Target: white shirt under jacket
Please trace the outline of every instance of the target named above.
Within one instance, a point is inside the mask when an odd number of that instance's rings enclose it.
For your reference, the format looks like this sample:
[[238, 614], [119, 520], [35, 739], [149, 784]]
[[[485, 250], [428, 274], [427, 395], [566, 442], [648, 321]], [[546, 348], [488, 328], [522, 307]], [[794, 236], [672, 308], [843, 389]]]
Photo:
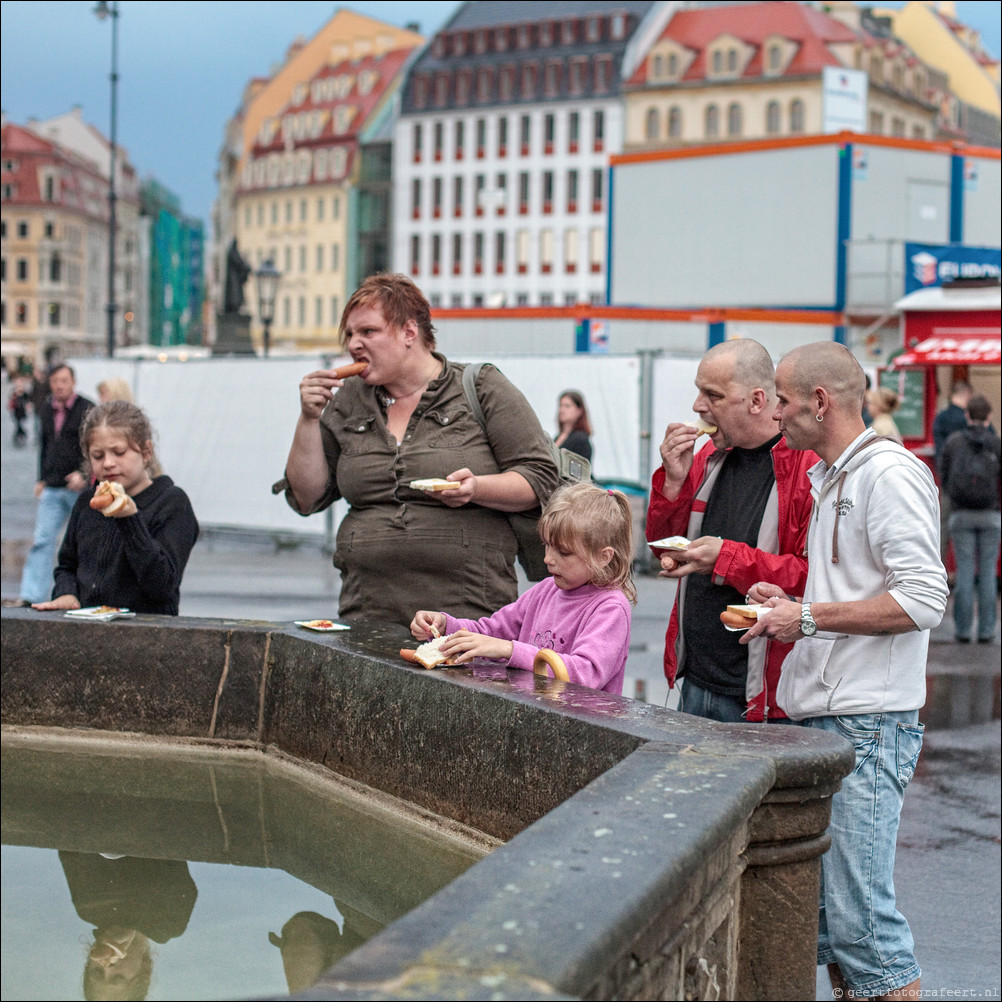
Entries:
[[888, 591], [915, 624], [916, 631], [872, 637], [821, 632], [797, 642], [783, 665], [776, 701], [791, 718], [914, 710], [925, 703], [925, 671], [930, 629], [939, 624], [945, 612], [948, 593], [946, 574], [940, 556], [938, 491], [928, 467], [900, 445], [882, 440], [855, 451], [875, 434], [870, 428], [849, 446], [830, 470], [822, 460], [808, 471], [815, 505], [808, 532], [808, 574], [804, 602], [840, 602], [871, 598]]

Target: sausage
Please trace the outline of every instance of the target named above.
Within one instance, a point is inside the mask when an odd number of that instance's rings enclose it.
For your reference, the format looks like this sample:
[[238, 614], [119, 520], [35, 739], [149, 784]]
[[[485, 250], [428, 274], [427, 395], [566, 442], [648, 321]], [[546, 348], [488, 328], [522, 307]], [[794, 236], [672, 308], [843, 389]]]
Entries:
[[338, 379], [344, 379], [353, 376], [360, 375], [368, 367], [368, 363], [364, 362], [359, 362], [341, 366], [335, 369], [333, 375]]

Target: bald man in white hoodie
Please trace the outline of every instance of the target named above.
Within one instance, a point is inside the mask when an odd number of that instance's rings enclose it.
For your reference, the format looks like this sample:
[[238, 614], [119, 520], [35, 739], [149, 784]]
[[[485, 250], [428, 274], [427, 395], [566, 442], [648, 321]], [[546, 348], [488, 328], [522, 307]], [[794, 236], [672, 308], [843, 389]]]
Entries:
[[778, 405], [775, 416], [790, 448], [814, 450], [822, 460], [808, 471], [815, 506], [808, 532], [808, 576], [803, 601], [791, 601], [775, 586], [763, 581], [752, 589], [751, 599], [767, 601], [774, 608], [747, 633], [747, 639], [763, 634], [796, 644], [783, 666], [776, 701], [793, 720], [846, 737], [856, 749], [856, 767], [832, 800], [831, 848], [823, 858], [818, 961], [828, 966], [834, 987], [867, 998], [917, 998], [921, 979], [908, 923], [896, 908], [893, 881], [894, 850], [904, 790], [914, 771], [923, 740], [917, 712], [925, 700], [925, 668], [930, 631], [945, 614], [948, 587], [939, 552], [939, 496], [929, 468], [901, 446], [865, 428], [860, 415], [866, 377], [850, 351], [831, 341], [796, 348], [781, 360], [776, 373]]

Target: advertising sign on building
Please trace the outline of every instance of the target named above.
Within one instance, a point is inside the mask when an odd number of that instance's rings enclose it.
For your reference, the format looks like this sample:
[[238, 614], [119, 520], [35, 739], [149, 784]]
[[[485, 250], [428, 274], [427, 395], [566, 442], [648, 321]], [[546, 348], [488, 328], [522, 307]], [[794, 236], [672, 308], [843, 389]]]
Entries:
[[845, 130], [863, 133], [867, 131], [868, 74], [863, 71], [826, 66], [823, 70], [822, 132], [827, 133], [837, 133]]
[[1002, 271], [1002, 251], [998, 248], [973, 247], [957, 245], [937, 245], [905, 243], [905, 294], [924, 288], [936, 287], [960, 279], [974, 279], [999, 278]]

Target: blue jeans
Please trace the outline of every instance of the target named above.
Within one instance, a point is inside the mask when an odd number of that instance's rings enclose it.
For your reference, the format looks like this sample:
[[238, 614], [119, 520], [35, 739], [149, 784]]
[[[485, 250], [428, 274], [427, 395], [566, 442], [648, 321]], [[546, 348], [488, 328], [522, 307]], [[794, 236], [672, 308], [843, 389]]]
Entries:
[[918, 710], [910, 711], [809, 718], [803, 724], [834, 733], [848, 739], [855, 749], [855, 767], [832, 799], [831, 847], [822, 858], [818, 964], [837, 963], [850, 988], [861, 997], [877, 997], [909, 984], [921, 975], [913, 953], [913, 939], [907, 921], [896, 908], [893, 875], [896, 841], [904, 791], [915, 770], [922, 743], [923, 725], [918, 723]]
[[716, 693], [699, 686], [687, 677], [683, 679], [679, 707], [682, 712], [721, 722], [744, 722], [747, 703], [745, 699]]
[[956, 638], [971, 639], [976, 594], [978, 613], [978, 638], [985, 641], [994, 640], [996, 621], [996, 566], [1002, 532], [1002, 513], [995, 510], [954, 509], [949, 520], [949, 531], [953, 543], [956, 566], [953, 615]]
[[67, 488], [44, 487], [39, 502], [32, 546], [27, 556], [22, 574], [19, 597], [32, 603], [46, 601], [50, 597], [53, 587], [53, 572], [56, 550], [62, 532], [79, 494]]

